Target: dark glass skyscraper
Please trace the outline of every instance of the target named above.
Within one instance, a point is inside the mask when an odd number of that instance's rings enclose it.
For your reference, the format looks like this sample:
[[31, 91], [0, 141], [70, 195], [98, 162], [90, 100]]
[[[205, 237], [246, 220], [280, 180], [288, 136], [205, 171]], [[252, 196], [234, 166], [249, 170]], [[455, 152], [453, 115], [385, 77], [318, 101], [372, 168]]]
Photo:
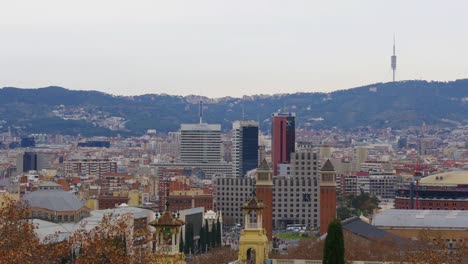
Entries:
[[23, 171], [21, 172], [27, 172], [31, 170], [37, 170], [38, 166], [37, 165], [37, 153], [33, 152], [25, 152], [23, 155]]
[[258, 123], [251, 121], [237, 121], [233, 123], [233, 133], [232, 137], [233, 145], [232, 149], [233, 169], [233, 174], [238, 177], [243, 177], [249, 171], [253, 169], [257, 168], [258, 164]]

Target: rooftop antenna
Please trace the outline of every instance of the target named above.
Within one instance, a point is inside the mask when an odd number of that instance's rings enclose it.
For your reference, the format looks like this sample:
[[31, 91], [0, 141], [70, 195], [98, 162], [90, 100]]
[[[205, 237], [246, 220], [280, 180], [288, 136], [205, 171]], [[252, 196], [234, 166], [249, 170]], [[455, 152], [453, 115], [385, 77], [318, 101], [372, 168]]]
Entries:
[[203, 104], [201, 100], [199, 102], [199, 123], [202, 124], [203, 120]]
[[242, 100], [242, 121], [245, 121], [245, 109], [244, 100]]
[[395, 82], [396, 65], [397, 61], [396, 53], [395, 48], [395, 34], [393, 37], [393, 55], [391, 57], [391, 66], [393, 74], [393, 82]]

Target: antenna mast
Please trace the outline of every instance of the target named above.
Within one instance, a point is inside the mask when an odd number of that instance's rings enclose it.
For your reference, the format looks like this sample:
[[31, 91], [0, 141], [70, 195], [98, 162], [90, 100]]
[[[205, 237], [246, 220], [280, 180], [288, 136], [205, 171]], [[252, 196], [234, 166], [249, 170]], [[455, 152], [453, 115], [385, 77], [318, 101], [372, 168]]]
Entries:
[[396, 53], [395, 48], [395, 36], [393, 36], [393, 55], [391, 57], [391, 66], [393, 74], [393, 82], [395, 82], [396, 65], [397, 61]]
[[203, 120], [203, 104], [201, 100], [199, 102], [199, 123], [202, 124]]

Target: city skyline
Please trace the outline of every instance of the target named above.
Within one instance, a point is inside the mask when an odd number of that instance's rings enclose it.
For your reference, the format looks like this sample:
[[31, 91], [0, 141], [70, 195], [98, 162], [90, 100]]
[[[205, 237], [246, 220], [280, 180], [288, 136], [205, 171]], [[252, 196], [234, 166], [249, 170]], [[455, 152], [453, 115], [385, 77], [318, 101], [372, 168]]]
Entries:
[[38, 3], [6, 3], [0, 12], [0, 31], [6, 40], [0, 48], [2, 80], [1, 87], [9, 86], [27, 88], [58, 86], [79, 90], [94, 90], [120, 95], [160, 94], [186, 95], [193, 94], [214, 97], [303, 92], [327, 92], [380, 82], [391, 82], [392, 76], [389, 58], [392, 54], [393, 34], [397, 41], [398, 67], [396, 81], [420, 79], [446, 81], [468, 77], [468, 71], [464, 65], [468, 55], [465, 50], [468, 40], [460, 31], [461, 25], [468, 23], [463, 13], [467, 4], [459, 0], [450, 4], [433, 1], [394, 1], [386, 3], [365, 0], [358, 5], [354, 3], [314, 3], [306, 1], [291, 1], [281, 3], [277, 1], [261, 1], [257, 2], [183, 1], [160, 2], [146, 1], [133, 4], [118, 1], [94, 3], [88, 1], [72, 4], [49, 0]]

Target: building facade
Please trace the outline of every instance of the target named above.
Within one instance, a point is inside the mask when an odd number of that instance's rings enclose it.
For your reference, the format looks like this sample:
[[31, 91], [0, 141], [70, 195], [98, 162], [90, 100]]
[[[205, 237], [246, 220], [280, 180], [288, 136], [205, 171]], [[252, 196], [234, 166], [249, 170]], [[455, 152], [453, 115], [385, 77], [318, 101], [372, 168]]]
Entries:
[[33, 219], [39, 219], [57, 223], [78, 222], [89, 215], [89, 210], [77, 196], [69, 192], [64, 191], [59, 184], [52, 182], [45, 182], [39, 185], [38, 190], [25, 194], [20, 200], [27, 202], [29, 207], [28, 208], [29, 216]]
[[271, 143], [272, 151], [273, 175], [277, 175], [277, 168], [278, 164], [290, 162], [290, 156], [295, 150], [295, 113], [275, 113], [272, 117], [272, 145]]
[[259, 152], [258, 147], [258, 122], [250, 121], [236, 121], [233, 123], [232, 138], [232, 155], [233, 175], [236, 177], [244, 177], [248, 171], [252, 170], [256, 168], [258, 164], [258, 156]]
[[198, 124], [181, 124], [181, 130], [180, 153], [182, 163], [217, 163], [221, 162], [221, 125], [217, 124], [211, 124], [202, 123]]
[[273, 193], [273, 225], [275, 229], [284, 229], [289, 224], [299, 224], [313, 228], [318, 227], [319, 221], [319, 203], [320, 199], [319, 192], [319, 170], [320, 164], [318, 152], [312, 149], [304, 149], [291, 153], [291, 171], [290, 176], [275, 176], [273, 179], [274, 188]]
[[243, 224], [243, 214], [241, 208], [244, 202], [245, 202], [253, 196], [255, 184], [255, 179], [248, 177], [236, 178], [238, 177], [216, 177], [214, 182], [216, 187], [215, 198], [215, 207], [216, 211], [221, 211], [223, 214], [224, 223], [229, 224]]
[[68, 160], [64, 162], [65, 172], [65, 176], [82, 175], [91, 176], [99, 178], [105, 173], [117, 173], [117, 161], [112, 161], [108, 159], [90, 158], [85, 158], [83, 159], [76, 159]]
[[412, 184], [400, 185], [396, 191], [395, 204], [394, 203], [396, 209], [410, 209], [433, 210], [467, 210], [468, 206], [468, 171], [455, 171], [451, 172], [441, 173], [425, 177]]
[[263, 228], [266, 230], [266, 234], [269, 241], [272, 241], [273, 221], [273, 186], [272, 172], [267, 163], [264, 159], [257, 170], [256, 175], [256, 197], [263, 203], [265, 207], [263, 210]]
[[329, 224], [336, 218], [336, 173], [334, 168], [330, 160], [327, 160], [322, 168], [320, 172], [321, 176], [320, 183], [320, 236], [326, 233], [328, 229]]

